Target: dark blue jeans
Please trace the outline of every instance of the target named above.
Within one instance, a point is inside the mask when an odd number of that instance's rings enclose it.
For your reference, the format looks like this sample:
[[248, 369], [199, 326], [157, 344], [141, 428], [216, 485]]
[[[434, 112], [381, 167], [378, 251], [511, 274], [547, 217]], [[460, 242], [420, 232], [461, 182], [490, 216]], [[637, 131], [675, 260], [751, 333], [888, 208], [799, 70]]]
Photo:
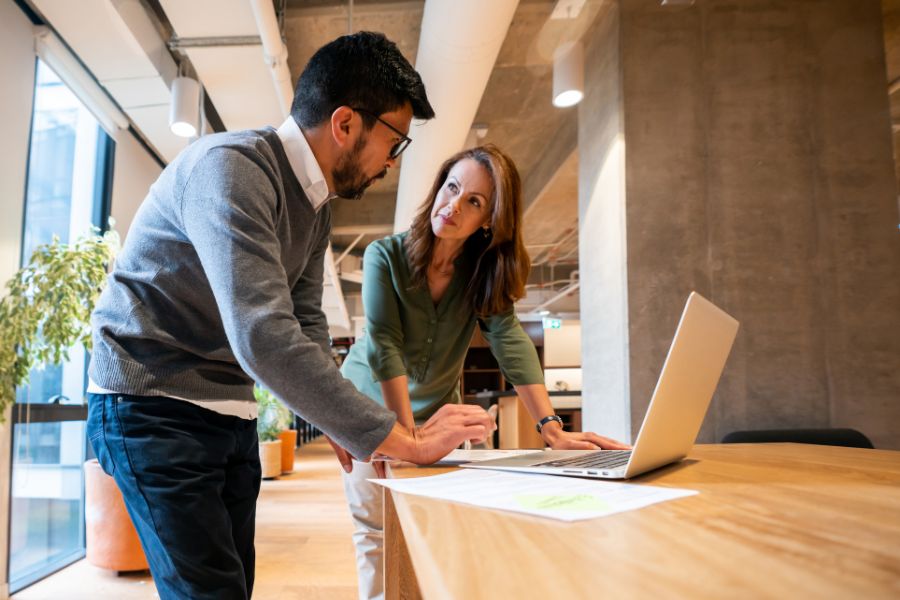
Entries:
[[219, 414], [184, 401], [169, 398], [89, 394], [87, 435], [104, 471], [114, 477], [142, 543], [161, 599], [248, 599], [252, 592], [255, 563], [254, 537], [256, 502], [260, 487], [261, 474], [255, 421]]

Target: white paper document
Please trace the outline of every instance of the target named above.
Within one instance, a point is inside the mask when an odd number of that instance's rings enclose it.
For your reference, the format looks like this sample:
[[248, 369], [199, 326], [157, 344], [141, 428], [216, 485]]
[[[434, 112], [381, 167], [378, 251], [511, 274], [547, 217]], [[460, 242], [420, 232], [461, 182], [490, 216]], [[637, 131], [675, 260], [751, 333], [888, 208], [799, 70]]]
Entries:
[[517, 512], [567, 521], [590, 519], [645, 507], [656, 503], [697, 494], [692, 490], [544, 475], [467, 469], [426, 477], [398, 479], [375, 479], [371, 481], [400, 492], [483, 507]]
[[524, 454], [537, 452], [540, 450], [532, 449], [520, 449], [508, 450], [486, 449], [465, 450], [461, 449], [455, 449], [434, 464], [439, 465], [458, 465], [466, 463], [504, 458], [508, 458]]

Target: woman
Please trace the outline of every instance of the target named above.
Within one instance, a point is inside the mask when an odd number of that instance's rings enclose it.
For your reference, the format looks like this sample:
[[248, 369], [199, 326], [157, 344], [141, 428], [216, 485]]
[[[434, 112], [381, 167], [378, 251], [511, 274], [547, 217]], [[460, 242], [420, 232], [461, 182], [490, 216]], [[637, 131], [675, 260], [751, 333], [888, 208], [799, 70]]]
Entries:
[[[457, 153], [443, 164], [409, 231], [371, 243], [365, 251], [362, 292], [368, 333], [351, 348], [341, 372], [364, 393], [397, 413], [399, 422], [411, 429], [449, 403], [459, 403], [459, 376], [474, 328], [478, 323], [507, 381], [512, 383], [548, 445], [555, 449], [622, 449], [628, 446], [593, 433], [565, 432], [559, 422], [546, 418], [554, 415], [535, 348], [514, 314], [513, 304], [523, 296], [530, 263], [521, 235], [522, 207], [521, 182], [514, 163], [496, 147], [489, 145]], [[369, 463], [353, 462], [351, 471], [344, 476], [345, 490], [356, 527], [355, 535], [361, 598], [374, 598], [382, 595], [382, 512], [380, 488], [366, 481], [379, 475]]]

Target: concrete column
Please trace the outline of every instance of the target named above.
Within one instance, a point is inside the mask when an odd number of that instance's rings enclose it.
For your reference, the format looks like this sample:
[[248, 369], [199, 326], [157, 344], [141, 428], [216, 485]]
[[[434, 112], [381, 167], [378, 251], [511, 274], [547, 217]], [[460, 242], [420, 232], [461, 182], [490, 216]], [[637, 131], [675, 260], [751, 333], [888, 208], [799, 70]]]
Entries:
[[[586, 80], [606, 83], [605, 93], [589, 92], [579, 111], [579, 143], [599, 143], [599, 152], [582, 169], [582, 316], [588, 341], [588, 326], [625, 313], [627, 330], [617, 339], [584, 342], [585, 388], [605, 386], [585, 395], [587, 426], [611, 433], [629, 408], [632, 434], [639, 428], [686, 296], [694, 288], [741, 320], [742, 328], [698, 441], [713, 442], [734, 429], [821, 427], [856, 427], [882, 448], [900, 448], [900, 335], [900, 249], [880, 5], [879, 0], [699, 0], [690, 8], [662, 7], [657, 0], [626, 0], [600, 18], [590, 38], [590, 47], [601, 48], [601, 32], [619, 40], [609, 53], [587, 51]], [[604, 189], [590, 183], [602, 179], [606, 156], [615, 156], [624, 142], [624, 188]], [[608, 122], [591, 115], [611, 113], [610, 99], [621, 115], [620, 139], [610, 136]], [[608, 63], [618, 55], [618, 89]], [[615, 365], [624, 348], [627, 352], [627, 369]], [[625, 298], [627, 309], [618, 312], [615, 300]]]
[[626, 216], [625, 141], [621, 71], [619, 6], [612, 1], [601, 11], [594, 27], [585, 35], [585, 95], [579, 106], [579, 238], [580, 300], [582, 325], [583, 427], [625, 441], [631, 440], [629, 392], [629, 359]]

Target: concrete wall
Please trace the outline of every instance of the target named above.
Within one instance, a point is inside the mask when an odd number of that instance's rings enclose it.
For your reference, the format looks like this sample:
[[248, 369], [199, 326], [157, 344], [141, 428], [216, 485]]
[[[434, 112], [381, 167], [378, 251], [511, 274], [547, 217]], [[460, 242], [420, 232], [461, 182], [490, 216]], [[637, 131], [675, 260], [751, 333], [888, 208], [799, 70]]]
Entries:
[[[4, 142], [0, 147], [0, 286], [4, 285], [19, 267], [26, 171], [34, 81], [35, 62], [31, 24], [18, 7], [10, 1], [0, 1], [0, 76], [3, 82], [3, 91], [0, 95], [0, 128], [3, 132]], [[6, 410], [0, 430], [0, 599], [8, 596], [8, 567], [9, 514], [11, 443], [10, 411]], [[0, 287], [0, 297], [6, 294], [6, 287]]]
[[[656, 0], [623, 0], [618, 30], [626, 155], [626, 210], [629, 384], [632, 432], [639, 427], [687, 294], [694, 288], [737, 317], [743, 325], [699, 439], [709, 443], [736, 429], [846, 426], [860, 429], [880, 447], [900, 448], [900, 249], [880, 5], [877, 0], [700, 0], [691, 8], [661, 7]], [[581, 140], [604, 135], [604, 130], [583, 119]], [[607, 70], [605, 62], [591, 62], [590, 53], [585, 72], [594, 79]], [[589, 309], [582, 297], [582, 316]]]

